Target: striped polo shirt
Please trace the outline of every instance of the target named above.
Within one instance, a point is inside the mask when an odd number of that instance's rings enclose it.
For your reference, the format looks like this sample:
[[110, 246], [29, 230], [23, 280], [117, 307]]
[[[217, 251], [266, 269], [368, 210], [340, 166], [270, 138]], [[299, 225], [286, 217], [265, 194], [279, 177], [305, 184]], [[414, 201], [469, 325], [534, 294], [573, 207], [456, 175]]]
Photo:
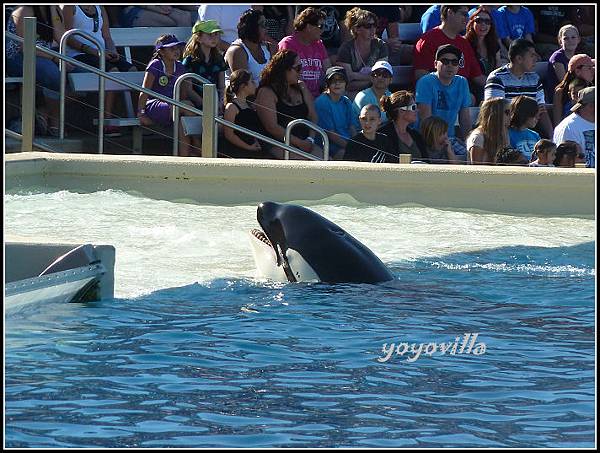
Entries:
[[484, 100], [494, 97], [500, 97], [510, 99], [522, 95], [528, 96], [536, 99], [538, 105], [545, 104], [545, 99], [543, 85], [541, 78], [536, 72], [529, 72], [525, 73], [519, 78], [512, 74], [508, 68], [508, 64], [491, 72], [488, 77], [485, 85]]

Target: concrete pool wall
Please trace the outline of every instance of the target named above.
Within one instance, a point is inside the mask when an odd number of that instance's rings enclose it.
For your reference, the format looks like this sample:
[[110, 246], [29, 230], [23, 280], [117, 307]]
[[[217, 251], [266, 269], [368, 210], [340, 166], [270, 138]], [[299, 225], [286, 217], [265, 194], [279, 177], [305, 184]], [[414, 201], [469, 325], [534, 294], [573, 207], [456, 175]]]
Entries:
[[170, 200], [192, 200], [196, 202], [221, 205], [250, 204], [265, 201], [319, 200], [338, 194], [347, 194], [359, 202], [384, 205], [420, 205], [442, 209], [477, 210], [499, 213], [542, 216], [564, 216], [594, 218], [595, 212], [595, 170], [582, 168], [567, 169], [454, 165], [378, 164], [350, 162], [322, 162], [140, 156], [69, 154], [33, 152], [5, 155], [5, 189], [36, 187], [74, 190], [85, 192], [110, 189], [138, 192], [151, 198]]

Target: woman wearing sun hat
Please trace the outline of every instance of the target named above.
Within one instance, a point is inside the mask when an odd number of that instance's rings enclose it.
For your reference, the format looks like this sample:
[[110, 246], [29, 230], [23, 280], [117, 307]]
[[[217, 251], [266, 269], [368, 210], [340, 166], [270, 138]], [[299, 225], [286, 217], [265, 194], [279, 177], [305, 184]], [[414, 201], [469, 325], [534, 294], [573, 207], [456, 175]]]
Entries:
[[[160, 94], [173, 98], [174, 85], [177, 78], [186, 72], [182, 63], [178, 61], [181, 55], [181, 47], [187, 43], [180, 41], [173, 35], [161, 35], [156, 41], [154, 55], [147, 67], [142, 87], [155, 91]], [[172, 114], [172, 105], [164, 101], [150, 97], [141, 91], [138, 103], [138, 117], [142, 125], [147, 126], [155, 124], [168, 127], [173, 125]], [[180, 136], [183, 145], [178, 153], [183, 156], [189, 156], [189, 147], [191, 140], [189, 136], [185, 136], [180, 122]], [[184, 83], [184, 99], [190, 96], [190, 86]], [[195, 114], [182, 108], [179, 110], [181, 114], [186, 116]], [[187, 100], [186, 104], [192, 105], [191, 101]]]

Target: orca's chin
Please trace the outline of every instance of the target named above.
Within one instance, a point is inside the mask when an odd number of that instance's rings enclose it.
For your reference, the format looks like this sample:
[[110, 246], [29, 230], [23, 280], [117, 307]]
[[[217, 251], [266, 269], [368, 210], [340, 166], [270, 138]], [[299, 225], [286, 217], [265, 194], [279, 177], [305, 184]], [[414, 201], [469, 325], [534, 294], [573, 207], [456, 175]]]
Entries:
[[251, 229], [250, 232], [251, 235], [271, 248], [273, 248], [273, 246], [271, 242], [262, 230], [256, 229]]

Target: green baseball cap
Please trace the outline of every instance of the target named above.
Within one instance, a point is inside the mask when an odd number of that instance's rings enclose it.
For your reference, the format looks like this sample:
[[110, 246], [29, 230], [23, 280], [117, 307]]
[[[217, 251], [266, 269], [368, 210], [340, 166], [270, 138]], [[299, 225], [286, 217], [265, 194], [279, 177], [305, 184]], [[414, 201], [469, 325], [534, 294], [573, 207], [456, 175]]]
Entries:
[[209, 33], [219, 32], [223, 33], [223, 31], [216, 20], [207, 20], [205, 21], [197, 21], [194, 25], [192, 31], [194, 33], [200, 32]]

